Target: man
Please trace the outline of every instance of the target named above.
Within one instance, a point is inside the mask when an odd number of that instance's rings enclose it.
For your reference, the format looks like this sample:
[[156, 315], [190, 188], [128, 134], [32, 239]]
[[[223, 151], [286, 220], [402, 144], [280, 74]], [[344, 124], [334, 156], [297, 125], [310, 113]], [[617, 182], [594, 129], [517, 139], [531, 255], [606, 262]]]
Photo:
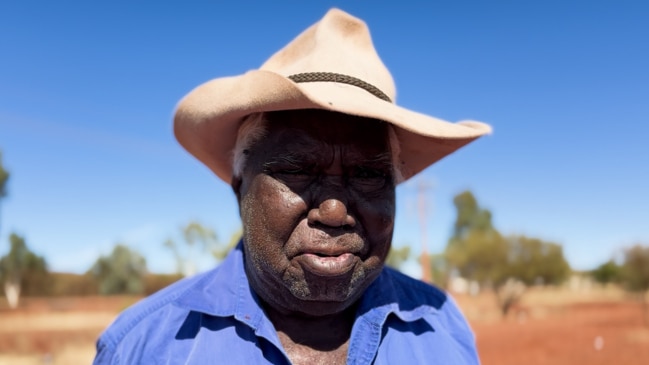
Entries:
[[244, 232], [242, 241], [218, 268], [170, 286], [125, 311], [99, 339], [95, 364], [237, 364], [260, 363], [283, 364], [478, 364], [473, 335], [454, 302], [441, 291], [383, 266], [391, 244], [395, 213], [395, 185], [490, 130], [488, 126], [477, 122], [449, 123], [395, 106], [393, 80], [375, 52], [366, 25], [361, 21], [335, 8], [267, 61], [261, 68], [239, 76], [212, 80], [191, 91], [179, 104], [175, 118], [175, 133], [180, 143], [219, 177], [230, 184], [238, 201]]

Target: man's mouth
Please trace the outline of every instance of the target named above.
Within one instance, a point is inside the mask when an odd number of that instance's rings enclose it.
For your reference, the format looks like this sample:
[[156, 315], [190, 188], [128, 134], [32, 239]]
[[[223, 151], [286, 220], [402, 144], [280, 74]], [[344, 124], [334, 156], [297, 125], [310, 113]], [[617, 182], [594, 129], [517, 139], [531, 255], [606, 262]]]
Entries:
[[344, 253], [337, 255], [329, 255], [318, 253], [305, 253], [297, 257], [297, 258], [303, 269], [317, 276], [332, 277], [343, 275], [350, 271], [355, 265], [358, 259], [353, 253]]

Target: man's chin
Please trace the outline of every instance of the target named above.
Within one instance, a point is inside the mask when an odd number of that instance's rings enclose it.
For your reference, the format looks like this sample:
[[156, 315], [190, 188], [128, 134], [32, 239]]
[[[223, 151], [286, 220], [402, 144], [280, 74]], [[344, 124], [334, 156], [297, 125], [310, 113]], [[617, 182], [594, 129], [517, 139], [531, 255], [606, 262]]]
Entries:
[[302, 302], [301, 304], [308, 305], [338, 305], [360, 297], [361, 293], [357, 293], [356, 290], [348, 285], [346, 286], [333, 285], [329, 286], [320, 284], [316, 285], [310, 285], [306, 286], [300, 285], [298, 289], [293, 288], [291, 292], [297, 301]]
[[343, 311], [351, 306], [358, 301], [367, 287], [371, 284], [371, 280], [364, 275], [355, 274], [344, 278], [328, 278], [324, 281], [321, 277], [314, 281], [306, 280], [299, 285], [293, 286], [290, 290], [296, 300], [294, 308], [299, 312], [310, 315], [325, 315], [338, 313]]

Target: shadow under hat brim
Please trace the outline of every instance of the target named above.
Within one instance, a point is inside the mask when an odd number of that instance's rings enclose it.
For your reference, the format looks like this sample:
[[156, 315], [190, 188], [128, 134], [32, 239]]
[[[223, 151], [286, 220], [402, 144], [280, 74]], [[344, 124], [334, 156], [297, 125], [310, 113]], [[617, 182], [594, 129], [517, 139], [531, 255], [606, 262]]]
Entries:
[[401, 169], [404, 181], [463, 146], [481, 136], [490, 133], [491, 129], [487, 124], [471, 121], [452, 123], [409, 110], [383, 100], [356, 86], [330, 82], [296, 83], [284, 76], [268, 70], [254, 70], [239, 76], [219, 78], [206, 82], [193, 90], [180, 101], [174, 117], [174, 133], [180, 144], [224, 181], [230, 185], [232, 178], [232, 154], [239, 126], [243, 118], [253, 113], [283, 110], [308, 109], [321, 109], [383, 120], [394, 125], [401, 149]]

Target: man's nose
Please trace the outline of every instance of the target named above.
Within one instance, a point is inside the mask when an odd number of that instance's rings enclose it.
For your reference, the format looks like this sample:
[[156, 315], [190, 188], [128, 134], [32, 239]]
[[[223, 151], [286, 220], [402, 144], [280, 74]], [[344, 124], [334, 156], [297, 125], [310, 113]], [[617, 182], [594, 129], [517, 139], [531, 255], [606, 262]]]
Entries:
[[318, 207], [310, 210], [307, 217], [309, 224], [319, 223], [326, 226], [333, 227], [354, 227], [356, 223], [354, 218], [348, 214], [346, 204], [340, 200], [333, 198], [322, 201]]

